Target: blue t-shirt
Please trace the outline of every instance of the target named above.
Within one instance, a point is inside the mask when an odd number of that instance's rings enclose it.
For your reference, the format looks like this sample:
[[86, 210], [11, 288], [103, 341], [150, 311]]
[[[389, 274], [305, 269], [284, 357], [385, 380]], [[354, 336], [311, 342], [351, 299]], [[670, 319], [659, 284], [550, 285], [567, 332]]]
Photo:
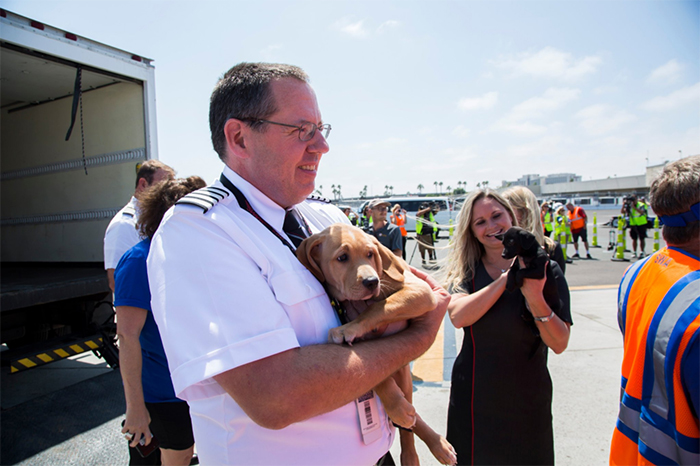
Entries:
[[115, 270], [114, 276], [115, 282], [115, 306], [129, 306], [147, 310], [147, 316], [139, 338], [142, 351], [142, 384], [145, 402], [154, 403], [183, 401], [176, 397], [172, 382], [166, 357], [157, 325], [154, 319], [151, 308], [151, 295], [148, 282], [146, 261], [151, 243], [151, 239], [145, 239], [127, 251], [121, 258]]

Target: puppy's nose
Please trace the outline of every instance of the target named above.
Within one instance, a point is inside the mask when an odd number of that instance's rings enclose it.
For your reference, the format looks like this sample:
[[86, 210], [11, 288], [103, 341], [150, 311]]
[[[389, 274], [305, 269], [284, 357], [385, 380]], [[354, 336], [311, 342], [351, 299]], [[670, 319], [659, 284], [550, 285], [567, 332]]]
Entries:
[[362, 283], [364, 287], [365, 287], [371, 291], [375, 290], [377, 287], [379, 283], [379, 278], [377, 277], [369, 277], [364, 279], [363, 279]]

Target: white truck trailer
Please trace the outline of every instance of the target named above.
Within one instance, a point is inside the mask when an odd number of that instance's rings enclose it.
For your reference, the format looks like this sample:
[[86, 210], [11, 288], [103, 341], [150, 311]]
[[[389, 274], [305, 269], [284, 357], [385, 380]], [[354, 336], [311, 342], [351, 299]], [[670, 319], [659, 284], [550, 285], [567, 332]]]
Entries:
[[86, 350], [93, 350], [115, 368], [118, 362], [114, 339], [114, 322], [111, 295], [103, 266], [103, 236], [109, 221], [129, 199], [134, 189], [136, 164], [157, 157], [154, 70], [151, 60], [0, 9], [0, 197], [0, 263], [0, 321], [3, 365], [15, 372], [47, 363]]

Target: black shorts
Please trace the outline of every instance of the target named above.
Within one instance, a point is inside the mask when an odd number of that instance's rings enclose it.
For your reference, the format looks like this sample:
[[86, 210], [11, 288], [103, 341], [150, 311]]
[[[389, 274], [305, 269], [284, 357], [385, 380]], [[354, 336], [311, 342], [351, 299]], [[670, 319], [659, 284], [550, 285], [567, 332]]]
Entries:
[[194, 445], [194, 439], [188, 403], [182, 401], [180, 402], [145, 403], [151, 418], [150, 431], [159, 440], [161, 448], [175, 450], [186, 450]]
[[583, 242], [587, 242], [587, 227], [586, 229], [585, 227], [580, 230], [575, 232], [573, 230], [572, 233], [573, 242], [577, 244], [579, 237], [581, 238]]
[[632, 225], [634, 226], [630, 226], [630, 237], [634, 240], [640, 239], [642, 238], [646, 238], [646, 225]]

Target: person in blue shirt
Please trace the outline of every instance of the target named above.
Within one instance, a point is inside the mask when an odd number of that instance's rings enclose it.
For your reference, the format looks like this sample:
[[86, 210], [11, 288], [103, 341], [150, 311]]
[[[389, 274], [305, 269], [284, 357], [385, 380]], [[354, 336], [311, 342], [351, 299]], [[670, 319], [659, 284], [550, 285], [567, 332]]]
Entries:
[[148, 281], [146, 261], [152, 238], [166, 211], [183, 196], [207, 185], [201, 177], [193, 176], [185, 179], [166, 180], [155, 185], [143, 193], [140, 202], [139, 230], [145, 239], [126, 252], [121, 258], [115, 270], [115, 304], [117, 317], [117, 330], [120, 348], [120, 366], [126, 401], [126, 418], [122, 431], [132, 447], [136, 447], [142, 439], [147, 446], [154, 436], [159, 440], [162, 463], [168, 465], [189, 465], [194, 451], [194, 441], [188, 404], [176, 397], [159, 331], [153, 316], [150, 303], [151, 297]]

